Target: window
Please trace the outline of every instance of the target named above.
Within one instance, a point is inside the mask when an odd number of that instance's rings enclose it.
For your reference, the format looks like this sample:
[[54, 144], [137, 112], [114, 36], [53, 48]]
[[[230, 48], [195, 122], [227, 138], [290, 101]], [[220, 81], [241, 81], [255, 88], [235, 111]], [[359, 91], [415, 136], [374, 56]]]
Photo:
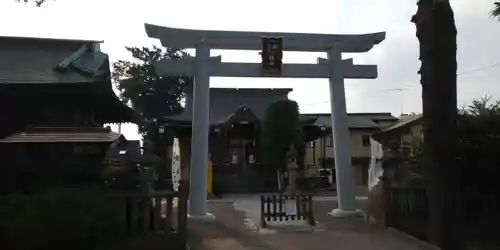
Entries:
[[363, 135], [362, 138], [362, 143], [363, 147], [369, 147], [370, 145], [370, 136], [368, 135]]

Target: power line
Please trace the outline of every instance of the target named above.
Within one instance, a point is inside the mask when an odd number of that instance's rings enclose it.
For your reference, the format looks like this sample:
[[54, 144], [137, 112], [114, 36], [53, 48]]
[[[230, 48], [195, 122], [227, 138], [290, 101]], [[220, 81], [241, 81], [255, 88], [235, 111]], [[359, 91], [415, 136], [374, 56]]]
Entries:
[[485, 66], [478, 68], [467, 71], [457, 73], [457, 76], [467, 75], [473, 73], [479, 72], [485, 70], [493, 68], [500, 66], [500, 62], [494, 64]]
[[[457, 73], [457, 76], [461, 76], [468, 75], [470, 74], [479, 72], [500, 66], [500, 62], [494, 64], [488, 65], [474, 69]], [[399, 88], [400, 87], [388, 89], [384, 90], [384, 92], [398, 91], [399, 92], [409, 90], [405, 87], [411, 87], [409, 86], [406, 86]], [[325, 101], [318, 102], [305, 104], [299, 106], [314, 106], [323, 104], [331, 102], [329, 100], [325, 100]]]

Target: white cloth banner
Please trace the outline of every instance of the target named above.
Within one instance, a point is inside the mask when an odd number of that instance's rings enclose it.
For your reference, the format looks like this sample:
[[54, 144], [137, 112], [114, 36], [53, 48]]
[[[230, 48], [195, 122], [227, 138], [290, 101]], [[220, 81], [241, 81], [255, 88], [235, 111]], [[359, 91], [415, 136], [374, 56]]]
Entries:
[[383, 175], [383, 171], [382, 162], [381, 160], [383, 156], [383, 148], [382, 144], [371, 138], [370, 137], [371, 154], [370, 165], [368, 171], [368, 187], [370, 191], [375, 185], [379, 183], [380, 179], [379, 178]]
[[178, 138], [174, 138], [172, 149], [172, 163], [171, 168], [172, 176], [173, 190], [178, 192], [180, 183], [181, 175], [180, 153], [179, 141]]

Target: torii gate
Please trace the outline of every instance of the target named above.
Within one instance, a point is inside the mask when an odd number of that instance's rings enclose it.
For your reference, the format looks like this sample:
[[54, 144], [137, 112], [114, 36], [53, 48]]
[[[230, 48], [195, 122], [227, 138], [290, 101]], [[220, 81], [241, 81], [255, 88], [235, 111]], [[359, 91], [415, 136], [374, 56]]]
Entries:
[[[362, 212], [356, 206], [355, 195], [354, 171], [351, 162], [350, 141], [347, 120], [344, 78], [373, 79], [377, 76], [377, 65], [353, 65], [353, 59], [342, 59], [342, 53], [356, 53], [367, 52], [385, 39], [385, 32], [356, 35], [345, 35], [261, 32], [216, 31], [180, 29], [145, 24], [147, 35], [152, 38], [160, 39], [163, 46], [171, 48], [196, 48], [196, 56], [177, 61], [169, 60], [157, 61], [154, 66], [157, 72], [162, 75], [185, 75], [194, 76], [194, 87], [190, 173], [190, 183], [189, 217], [209, 221], [216, 219], [213, 215], [207, 212], [207, 164], [209, 129], [209, 76], [228, 77], [274, 77], [297, 78], [329, 78], [332, 128], [334, 143], [334, 156], [336, 168], [336, 179], [338, 202], [338, 207], [329, 214], [340, 217], [357, 216]], [[221, 63], [221, 56], [210, 57], [210, 49], [243, 50], [262, 50], [264, 64], [254, 63]], [[328, 59], [318, 58], [318, 64], [281, 64], [282, 51], [328, 52]]]

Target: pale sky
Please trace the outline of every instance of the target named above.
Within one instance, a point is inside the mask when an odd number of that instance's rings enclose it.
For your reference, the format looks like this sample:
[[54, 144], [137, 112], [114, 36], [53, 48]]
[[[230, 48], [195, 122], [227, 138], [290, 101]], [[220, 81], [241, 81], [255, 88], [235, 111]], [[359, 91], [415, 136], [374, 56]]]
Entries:
[[[238, 30], [259, 31], [350, 34], [387, 31], [387, 39], [369, 53], [343, 56], [353, 56], [356, 64], [377, 64], [379, 68], [379, 78], [375, 80], [346, 80], [346, 87], [348, 112], [390, 112], [396, 114], [421, 111], [421, 90], [419, 80], [418, 42], [415, 36], [415, 27], [409, 20], [416, 9], [415, 0], [312, 0], [305, 1], [263, 0], [244, 1], [216, 0], [207, 1], [199, 0], [62, 0], [49, 1], [43, 8], [37, 8], [32, 5], [16, 3], [12, 0], [0, 0], [0, 36], [16, 36], [103, 40], [102, 50], [110, 55], [111, 61], [130, 58], [123, 46], [144, 46], [159, 44], [157, 40], [148, 38], [145, 33], [144, 23], [181, 28], [220, 30]], [[458, 63], [458, 91], [459, 105], [469, 103], [487, 93], [500, 100], [500, 49], [500, 23], [488, 16], [494, 0], [452, 0], [459, 32]], [[211, 87], [293, 88], [290, 98], [298, 102], [303, 113], [329, 112], [328, 80], [247, 78], [211, 78]], [[212, 55], [222, 55], [222, 61], [258, 62], [260, 58], [257, 51], [213, 51]], [[284, 62], [315, 63], [318, 56], [325, 56], [320, 53], [302, 53], [284, 52]], [[122, 131], [128, 139], [137, 139], [135, 126], [126, 125]]]

